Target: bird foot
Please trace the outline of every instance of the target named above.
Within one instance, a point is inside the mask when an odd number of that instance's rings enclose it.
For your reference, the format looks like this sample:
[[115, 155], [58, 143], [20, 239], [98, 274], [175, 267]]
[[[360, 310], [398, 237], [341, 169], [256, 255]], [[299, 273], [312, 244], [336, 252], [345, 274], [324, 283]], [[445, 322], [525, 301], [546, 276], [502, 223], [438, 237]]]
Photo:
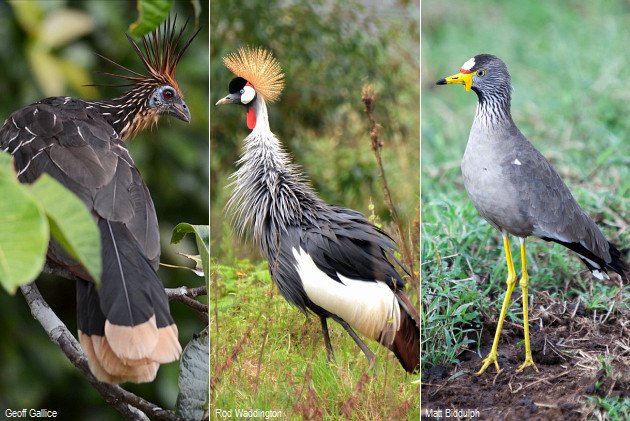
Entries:
[[526, 368], [532, 365], [536, 372], [540, 372], [539, 371], [531, 356], [527, 356], [524, 362], [520, 365], [516, 371], [519, 373], [523, 371]]
[[479, 371], [475, 374], [478, 376], [483, 374], [490, 365], [494, 363], [494, 365], [496, 368], [498, 374], [501, 370], [498, 363], [498, 357], [496, 352], [490, 352], [490, 354], [483, 360], [483, 364]]

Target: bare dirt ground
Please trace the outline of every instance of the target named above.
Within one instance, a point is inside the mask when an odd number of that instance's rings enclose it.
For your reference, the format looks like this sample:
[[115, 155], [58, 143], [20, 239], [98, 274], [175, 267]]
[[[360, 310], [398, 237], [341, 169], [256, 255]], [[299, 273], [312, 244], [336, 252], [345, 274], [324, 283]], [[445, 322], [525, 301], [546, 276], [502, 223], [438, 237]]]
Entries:
[[[613, 309], [621, 303], [611, 304], [612, 311], [602, 314], [586, 311], [582, 303], [557, 303], [544, 292], [536, 295], [537, 303], [530, 316], [530, 329], [533, 357], [540, 372], [529, 367], [522, 374], [515, 371], [524, 358], [523, 331], [521, 326], [506, 320], [499, 346], [500, 374], [492, 366], [481, 376], [475, 375], [482, 362], [477, 352], [466, 351], [460, 355], [461, 364], [448, 367], [436, 366], [423, 373], [421, 400], [423, 419], [436, 419], [426, 416], [428, 410], [436, 410], [456, 409], [471, 412], [460, 412], [450, 419], [466, 419], [473, 415], [489, 420], [578, 420], [602, 418], [597, 407], [587, 396], [618, 396], [630, 399], [630, 311]], [[491, 346], [497, 320], [487, 320], [484, 324], [480, 353], [485, 357]], [[607, 369], [603, 369], [602, 360], [606, 361]]]

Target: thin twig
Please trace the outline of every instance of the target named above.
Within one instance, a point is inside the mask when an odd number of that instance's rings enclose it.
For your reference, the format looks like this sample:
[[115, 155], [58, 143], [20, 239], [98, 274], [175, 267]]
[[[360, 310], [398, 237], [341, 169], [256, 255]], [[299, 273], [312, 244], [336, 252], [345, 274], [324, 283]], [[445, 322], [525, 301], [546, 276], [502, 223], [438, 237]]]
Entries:
[[103, 397], [105, 401], [120, 413], [126, 420], [146, 420], [150, 418], [157, 420], [184, 420], [172, 411], [166, 410], [138, 396], [123, 389], [119, 386], [100, 382], [92, 375], [85, 357], [78, 342], [63, 323], [52, 310], [42, 296], [34, 282], [20, 287], [33, 316], [42, 326], [50, 338], [62, 351], [68, 359]]
[[184, 286], [177, 288], [164, 288], [169, 301], [174, 301], [182, 303], [190, 307], [201, 320], [208, 326], [209, 320], [208, 305], [203, 304], [194, 298], [200, 295], [207, 295], [207, 290], [205, 286], [190, 288]]

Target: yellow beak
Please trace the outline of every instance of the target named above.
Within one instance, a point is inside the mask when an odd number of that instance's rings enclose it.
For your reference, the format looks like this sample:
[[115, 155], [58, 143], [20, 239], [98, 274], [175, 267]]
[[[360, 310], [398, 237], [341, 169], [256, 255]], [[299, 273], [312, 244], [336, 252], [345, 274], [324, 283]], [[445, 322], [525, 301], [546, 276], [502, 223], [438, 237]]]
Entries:
[[447, 77], [436, 82], [437, 85], [456, 84], [463, 84], [466, 91], [470, 91], [472, 84], [473, 73], [460, 73]]

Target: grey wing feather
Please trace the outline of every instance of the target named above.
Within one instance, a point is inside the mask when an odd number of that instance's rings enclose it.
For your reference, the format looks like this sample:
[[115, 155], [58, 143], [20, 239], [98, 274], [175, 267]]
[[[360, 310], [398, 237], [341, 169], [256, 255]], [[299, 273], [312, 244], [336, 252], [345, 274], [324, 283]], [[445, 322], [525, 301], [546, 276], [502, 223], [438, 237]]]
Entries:
[[551, 165], [526, 139], [513, 152], [508, 161], [504, 162], [504, 166], [509, 166], [507, 173], [521, 201], [520, 211], [526, 213], [526, 217], [531, 223], [533, 227], [532, 235], [568, 243], [578, 243], [605, 261], [610, 262], [609, 246], [605, 237], [595, 223], [581, 208], [577, 203], [566, 185]]

